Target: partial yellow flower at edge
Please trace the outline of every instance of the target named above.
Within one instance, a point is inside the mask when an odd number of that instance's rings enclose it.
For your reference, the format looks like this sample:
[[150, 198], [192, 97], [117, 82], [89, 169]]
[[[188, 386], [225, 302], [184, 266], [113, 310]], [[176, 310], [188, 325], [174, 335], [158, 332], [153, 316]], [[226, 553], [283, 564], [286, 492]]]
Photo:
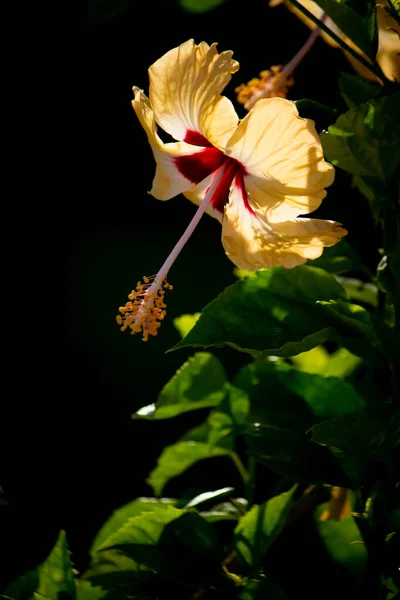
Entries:
[[[139, 88], [134, 88], [133, 107], [146, 133], [156, 161], [156, 172], [150, 193], [157, 199], [166, 200], [182, 193], [199, 207], [189, 226], [147, 289], [141, 285], [131, 295], [129, 306], [121, 307], [118, 320], [123, 329], [130, 328], [133, 333], [143, 330], [145, 338], [156, 334], [159, 323], [154, 327], [154, 319], [161, 320], [165, 315], [164, 301], [158, 294], [174, 261], [205, 211], [222, 222], [222, 243], [227, 255], [236, 266], [250, 270], [281, 265], [290, 268], [321, 255], [324, 247], [333, 245], [347, 233], [336, 221], [297, 218], [318, 208], [326, 194], [325, 189], [334, 181], [334, 168], [324, 160], [321, 145], [312, 120], [301, 118], [293, 102], [280, 98], [260, 99], [241, 122], [230, 100], [220, 94], [239, 67], [229, 51], [218, 53], [214, 43], [211, 47], [203, 41], [197, 46], [192, 39], [167, 53], [149, 68], [150, 84], [149, 99]], [[158, 126], [172, 136], [177, 142], [164, 143], [158, 134]]]
[[[384, 7], [378, 4], [377, 7], [377, 14], [379, 30], [377, 58], [377, 61], [386, 77], [391, 81], [400, 80], [400, 37], [399, 39], [400, 30], [399, 26], [393, 18], [385, 11]], [[312, 30], [317, 25], [290, 3], [283, 0], [270, 0], [269, 7], [275, 7], [282, 3]], [[347, 52], [343, 52], [357, 73], [366, 79], [376, 81], [376, 76], [351, 55]], [[367, 58], [362, 52], [335, 24], [329, 17], [325, 20], [325, 24], [355, 50]], [[320, 19], [324, 13], [323, 9], [318, 6], [313, 0], [299, 0], [299, 2], [315, 16]], [[337, 43], [325, 32], [319, 32], [325, 42], [334, 47], [339, 47]]]

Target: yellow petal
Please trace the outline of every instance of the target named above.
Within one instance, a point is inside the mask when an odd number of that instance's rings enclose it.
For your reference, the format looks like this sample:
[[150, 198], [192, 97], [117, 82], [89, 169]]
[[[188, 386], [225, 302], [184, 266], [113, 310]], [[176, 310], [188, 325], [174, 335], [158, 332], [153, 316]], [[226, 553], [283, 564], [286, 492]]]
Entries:
[[183, 142], [170, 143], [164, 144], [157, 133], [157, 126], [155, 120], [154, 113], [150, 104], [149, 100], [141, 90], [134, 88], [134, 98], [132, 105], [140, 122], [145, 130], [155, 158], [156, 164], [156, 171], [151, 191], [149, 192], [156, 198], [162, 200], [166, 200], [186, 191], [193, 187], [193, 183], [182, 175], [179, 171], [174, 160], [178, 156], [192, 155], [202, 149], [198, 146], [194, 146]]
[[241, 123], [228, 142], [226, 153], [240, 162], [246, 170], [245, 183], [251, 197], [251, 201], [269, 222], [277, 222], [290, 219], [315, 210], [326, 195], [325, 188], [332, 184], [334, 177], [334, 168], [324, 161], [322, 148], [312, 120], [300, 118], [295, 103], [282, 98], [270, 98], [258, 101]]
[[231, 78], [231, 74], [238, 70], [239, 64], [233, 60], [231, 51], [226, 51], [219, 54], [216, 49], [217, 44], [209, 45], [203, 42], [196, 46], [193, 40], [189, 40], [176, 48], [172, 49], [150, 67], [150, 91], [149, 95], [157, 123], [177, 140], [184, 140], [190, 131], [201, 133], [213, 145], [222, 148], [237, 126], [238, 118], [231, 102], [220, 94]]
[[241, 191], [234, 185], [231, 191], [229, 203], [225, 209], [222, 231], [222, 241], [226, 254], [234, 264], [240, 268], [252, 271], [262, 268], [270, 268], [276, 265], [281, 265], [287, 268], [291, 268], [303, 263], [308, 259], [315, 259], [321, 255], [324, 247], [333, 245], [347, 233], [337, 222], [314, 219], [299, 219], [271, 225], [258, 214], [250, 212], [245, 206], [241, 196]]

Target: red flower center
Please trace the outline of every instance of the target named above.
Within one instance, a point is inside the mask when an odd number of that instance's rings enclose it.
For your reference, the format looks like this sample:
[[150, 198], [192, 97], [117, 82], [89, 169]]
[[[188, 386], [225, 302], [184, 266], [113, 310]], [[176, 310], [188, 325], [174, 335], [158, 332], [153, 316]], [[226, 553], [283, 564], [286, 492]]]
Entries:
[[190, 155], [174, 157], [174, 161], [177, 168], [181, 174], [195, 185], [198, 184], [212, 174], [218, 172], [222, 167], [224, 170], [222, 178], [210, 201], [213, 207], [222, 214], [224, 213], [224, 207], [228, 201], [229, 190], [232, 182], [240, 189], [244, 205], [250, 212], [255, 213], [249, 204], [244, 184], [245, 167], [238, 161], [225, 155], [222, 151], [216, 148], [201, 134], [195, 131], [188, 130], [183, 141], [190, 144], [203, 147], [203, 149]]

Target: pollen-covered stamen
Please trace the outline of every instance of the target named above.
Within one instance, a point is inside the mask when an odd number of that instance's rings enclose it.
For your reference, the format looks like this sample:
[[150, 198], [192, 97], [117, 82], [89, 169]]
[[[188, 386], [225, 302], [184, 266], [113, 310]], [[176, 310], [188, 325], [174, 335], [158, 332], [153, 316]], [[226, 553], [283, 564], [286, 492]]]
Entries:
[[235, 89], [237, 96], [237, 101], [245, 106], [248, 111], [260, 98], [279, 97], [286, 98], [290, 87], [294, 84], [294, 80], [292, 76], [284, 73], [281, 65], [276, 65], [267, 70], [260, 72], [260, 78], [254, 78], [246, 84], [242, 84]]
[[136, 288], [128, 295], [129, 301], [124, 306], [119, 308], [120, 314], [115, 317], [123, 332], [130, 327], [132, 335], [141, 331], [143, 335], [142, 340], [147, 341], [150, 335], [155, 336], [166, 314], [164, 298], [166, 288], [172, 291], [173, 287], [166, 280], [167, 276], [170, 269], [182, 249], [190, 237], [201, 218], [214, 194], [224, 177], [226, 165], [219, 168], [200, 205], [184, 233], [167, 258], [157, 275], [143, 278], [143, 282], [138, 282]]
[[[237, 101], [245, 106], [245, 110], [250, 110], [259, 99], [266, 98], [279, 97], [286, 98], [290, 87], [295, 83], [292, 74], [298, 65], [314, 44], [320, 32], [319, 27], [316, 27], [309, 36], [305, 43], [291, 60], [283, 67], [280, 65], [273, 66], [269, 69], [260, 73], [260, 79], [254, 78], [246, 84], [242, 84], [235, 89], [237, 96]], [[322, 23], [327, 16], [324, 12], [321, 18]]]
[[119, 308], [120, 315], [116, 317], [117, 322], [121, 327], [121, 331], [125, 331], [129, 326], [132, 335], [142, 331], [142, 340], [147, 342], [150, 335], [155, 336], [166, 314], [166, 305], [164, 301], [165, 290], [172, 290], [173, 286], [164, 279], [160, 282], [156, 276], [143, 278], [143, 283], [139, 281], [135, 289], [128, 296], [129, 300], [124, 306]]

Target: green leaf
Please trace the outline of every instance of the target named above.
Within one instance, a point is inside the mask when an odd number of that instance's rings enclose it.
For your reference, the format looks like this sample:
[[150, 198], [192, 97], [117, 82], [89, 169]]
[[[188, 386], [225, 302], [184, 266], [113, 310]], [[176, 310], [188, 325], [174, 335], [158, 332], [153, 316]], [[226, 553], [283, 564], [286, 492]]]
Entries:
[[375, 83], [373, 83], [355, 75], [351, 75], [343, 72], [340, 76], [339, 81], [339, 86], [341, 94], [349, 108], [355, 108], [364, 103], [378, 96], [381, 91], [381, 86]]
[[221, 445], [221, 441], [230, 438], [232, 441], [238, 436], [242, 434], [249, 409], [249, 399], [246, 393], [242, 390], [237, 388], [231, 384], [227, 384], [228, 393], [223, 400], [210, 414], [207, 421], [210, 426], [210, 431], [208, 439], [209, 443], [214, 444]]
[[355, 301], [359, 303], [366, 304], [372, 307], [376, 308], [378, 303], [378, 297], [377, 299], [378, 291], [377, 286], [371, 283], [366, 283], [357, 279], [337, 276], [337, 280], [342, 284], [352, 301]]
[[346, 239], [343, 239], [333, 246], [326, 248], [321, 256], [313, 261], [312, 262], [312, 266], [323, 269], [333, 274], [341, 274], [350, 271], [360, 272], [370, 275], [368, 270], [359, 255]]
[[346, 453], [355, 453], [368, 455], [370, 456], [380, 452], [384, 440], [383, 433], [383, 427], [381, 421], [377, 419], [370, 418], [366, 412], [362, 411], [353, 413], [341, 415], [328, 421], [324, 421], [314, 425], [311, 429], [312, 434], [311, 441], [326, 446], [330, 446]]
[[186, 511], [170, 507], [166, 511], [158, 508], [153, 512], [147, 512], [131, 519], [104, 543], [102, 548], [122, 552], [132, 562], [131, 569], [136, 568], [136, 577], [141, 578], [144, 573], [156, 572], [164, 578], [182, 583], [206, 583], [218, 574], [221, 569], [216, 554], [217, 539], [212, 528], [196, 511]]
[[334, 22], [340, 30], [373, 61], [375, 61], [378, 41], [378, 32], [375, 3], [364, 0], [317, 0], [317, 4], [323, 9]]
[[249, 579], [244, 586], [240, 586], [237, 596], [236, 595], [237, 600], [287, 600], [287, 596], [285, 592], [269, 579], [262, 575], [261, 575], [256, 579]]
[[400, 139], [399, 135], [400, 125], [400, 113], [397, 109], [400, 101], [400, 91], [391, 95], [362, 104], [359, 108], [350, 110], [343, 114], [337, 119], [336, 123], [328, 128], [328, 132], [322, 132], [320, 136], [326, 158], [335, 166], [339, 167], [352, 174], [363, 177], [374, 177], [386, 183], [391, 179], [400, 163]]
[[4, 592], [6, 597], [10, 598], [13, 600], [25, 600], [30, 598], [39, 585], [39, 568], [27, 572], [22, 575], [14, 581], [8, 585]]
[[199, 320], [189, 334], [171, 350], [191, 346], [220, 346], [227, 345], [257, 357], [263, 353], [278, 356], [292, 356], [310, 349], [330, 339], [336, 340], [337, 336], [318, 301], [347, 298], [345, 291], [333, 276], [316, 267], [300, 266], [289, 270], [279, 266], [267, 271], [257, 272], [256, 276], [239, 281], [229, 287], [203, 310]]
[[76, 585], [76, 600], [101, 600], [105, 599], [108, 594], [108, 592], [99, 587], [90, 585], [90, 582], [86, 581], [77, 580]]
[[164, 387], [159, 396], [153, 412], [150, 408], [153, 404], [141, 409], [133, 416], [137, 418], [167, 419], [188, 412], [199, 409], [219, 405], [226, 393], [225, 385], [227, 380], [221, 363], [210, 353], [202, 352], [194, 355], [180, 368], [174, 376]]
[[310, 443], [307, 431], [312, 425], [325, 419], [363, 409], [365, 405], [364, 401], [349, 383], [340, 379], [320, 376], [259, 360], [241, 370], [234, 382], [236, 386], [245, 390], [249, 394], [251, 408], [247, 423], [245, 437], [251, 454], [268, 467], [277, 472], [305, 483], [330, 483], [334, 485], [345, 485], [348, 481], [331, 453], [321, 447], [317, 452], [315, 445]]
[[213, 446], [207, 443], [191, 441], [181, 441], [164, 449], [157, 462], [157, 466], [150, 474], [146, 482], [153, 488], [154, 492], [157, 496], [161, 494], [167, 482], [171, 479], [180, 475], [190, 467], [199, 461], [208, 458], [224, 456], [231, 456], [231, 451], [225, 448]]
[[345, 378], [351, 374], [362, 362], [360, 358], [354, 355], [344, 348], [339, 348], [335, 353], [329, 354], [323, 346], [319, 346], [307, 352], [299, 354], [291, 359], [297, 369], [312, 374], [318, 374], [325, 377], [330, 377]]
[[67, 544], [65, 532], [61, 531], [56, 543], [49, 556], [39, 569], [39, 585], [37, 592], [45, 596], [56, 599], [63, 593], [68, 595], [72, 599], [76, 598], [75, 589], [75, 583], [70, 556]]
[[172, 320], [175, 327], [178, 331], [180, 333], [181, 337], [185, 337], [193, 327], [199, 318], [201, 313], [196, 313], [192, 314], [184, 314]]
[[40, 567], [23, 575], [7, 587], [5, 594], [15, 600], [26, 600], [36, 593], [36, 598], [42, 598], [54, 600], [60, 600], [63, 594], [73, 600], [76, 598], [75, 587], [75, 581], [66, 538], [65, 532], [61, 530], [55, 545], [48, 557]]
[[327, 312], [342, 330], [347, 330], [350, 334], [353, 332], [369, 338], [374, 344], [378, 344], [377, 336], [373, 326], [370, 313], [366, 309], [359, 305], [341, 301], [342, 300], [322, 301], [319, 303]]
[[321, 539], [328, 553], [334, 561], [357, 576], [362, 577], [365, 573], [367, 557], [367, 551], [360, 532], [354, 518], [350, 516], [342, 520], [336, 521], [329, 520], [325, 521], [320, 520], [321, 515], [327, 508], [328, 504], [322, 504], [314, 511], [314, 521]]
[[130, 518], [140, 515], [145, 512], [152, 512], [156, 508], [158, 510], [167, 509], [175, 503], [175, 501], [170, 499], [140, 498], [123, 506], [115, 511], [98, 532], [92, 544], [90, 551], [92, 555], [99, 549], [110, 536], [118, 531], [128, 520]]
[[227, 0], [177, 0], [180, 7], [186, 11], [194, 13], [205, 13], [211, 11], [222, 4]]
[[369, 418], [366, 412], [362, 411], [352, 414], [343, 415], [333, 419], [316, 424], [310, 428], [312, 434], [311, 441], [331, 448], [354, 488], [360, 487], [370, 459], [390, 451], [390, 447], [385, 438], [384, 428], [380, 420]]
[[199, 505], [212, 500], [219, 500], [233, 494], [234, 488], [230, 487], [226, 487], [213, 491], [206, 492], [199, 494], [190, 500], [185, 506], [186, 510], [188, 508], [198, 507]]
[[266, 552], [279, 534], [285, 522], [290, 509], [293, 503], [293, 498], [297, 487], [295, 484], [289, 491], [279, 495], [258, 506], [254, 506], [249, 510], [247, 514], [240, 519], [234, 533], [234, 547], [241, 562], [254, 570], [261, 562]]

